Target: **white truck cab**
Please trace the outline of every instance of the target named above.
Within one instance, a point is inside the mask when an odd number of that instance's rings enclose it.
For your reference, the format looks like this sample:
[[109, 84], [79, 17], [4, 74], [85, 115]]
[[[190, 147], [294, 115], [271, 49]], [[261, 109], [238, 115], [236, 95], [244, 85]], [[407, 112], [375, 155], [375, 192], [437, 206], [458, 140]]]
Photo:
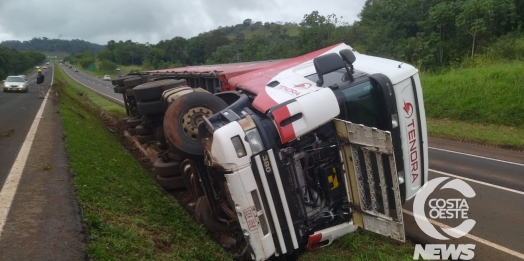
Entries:
[[331, 244], [336, 238], [355, 231], [359, 227], [405, 242], [402, 206], [404, 201], [414, 196], [428, 180], [428, 151], [425, 113], [418, 70], [412, 66], [401, 62], [359, 54], [346, 44], [339, 44], [234, 78], [228, 81], [242, 91], [241, 97], [227, 108], [208, 118], [200, 129], [204, 145], [204, 161], [207, 168], [207, 177], [202, 179], [204, 190], [211, 209], [218, 220], [234, 216], [246, 240], [251, 257], [255, 260], [265, 260], [271, 257], [290, 253], [300, 248], [313, 249]]

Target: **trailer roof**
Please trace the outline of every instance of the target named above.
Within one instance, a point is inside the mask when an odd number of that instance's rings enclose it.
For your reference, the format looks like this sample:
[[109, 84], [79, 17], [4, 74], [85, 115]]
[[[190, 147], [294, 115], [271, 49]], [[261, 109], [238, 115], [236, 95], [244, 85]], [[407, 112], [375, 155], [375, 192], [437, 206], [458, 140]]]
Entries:
[[194, 66], [190, 66], [158, 70], [146, 71], [149, 73], [182, 73], [186, 74], [199, 73], [199, 74], [206, 73], [214, 74], [218, 76], [223, 76], [227, 79], [256, 70], [270, 66], [276, 64], [285, 60], [284, 58], [279, 60], [260, 61], [252, 62], [247, 62], [226, 64], [206, 65]]

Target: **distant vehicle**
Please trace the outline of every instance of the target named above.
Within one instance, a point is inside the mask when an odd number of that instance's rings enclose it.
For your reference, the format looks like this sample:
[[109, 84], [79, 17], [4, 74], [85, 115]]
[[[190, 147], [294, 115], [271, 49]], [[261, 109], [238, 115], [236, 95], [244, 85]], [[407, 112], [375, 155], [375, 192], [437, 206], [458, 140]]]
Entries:
[[26, 75], [19, 75], [17, 76], [23, 77], [26, 82], [27, 80], [27, 79]]
[[28, 92], [27, 81], [21, 76], [8, 76], [5, 81], [4, 79], [3, 86], [3, 90], [4, 92], [13, 91], [19, 91], [27, 93]]
[[47, 69], [47, 66], [43, 66], [43, 69]]
[[111, 80], [110, 75], [104, 75], [103, 80], [106, 81], [110, 81]]
[[46, 65], [49, 65], [50, 63], [51, 62], [46, 62]]
[[73, 70], [76, 72], [78, 72], [78, 69], [76, 68]]
[[35, 66], [35, 69], [40, 69], [40, 67], [39, 66]]
[[70, 66], [69, 64], [68, 68], [72, 68], [71, 64]]
[[120, 71], [120, 68], [116, 68], [116, 71]]

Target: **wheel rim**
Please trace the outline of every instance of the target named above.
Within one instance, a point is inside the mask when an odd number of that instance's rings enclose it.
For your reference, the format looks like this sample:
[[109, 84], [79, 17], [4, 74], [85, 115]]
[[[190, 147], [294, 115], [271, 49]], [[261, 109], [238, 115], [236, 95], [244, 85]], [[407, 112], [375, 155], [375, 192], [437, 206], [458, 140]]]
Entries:
[[204, 115], [206, 117], [213, 115], [213, 112], [209, 109], [205, 107], [196, 107], [190, 109], [184, 113], [181, 119], [181, 124], [183, 128], [184, 134], [189, 138], [196, 140], [198, 139], [198, 128], [197, 128], [200, 123], [204, 121], [203, 119]]

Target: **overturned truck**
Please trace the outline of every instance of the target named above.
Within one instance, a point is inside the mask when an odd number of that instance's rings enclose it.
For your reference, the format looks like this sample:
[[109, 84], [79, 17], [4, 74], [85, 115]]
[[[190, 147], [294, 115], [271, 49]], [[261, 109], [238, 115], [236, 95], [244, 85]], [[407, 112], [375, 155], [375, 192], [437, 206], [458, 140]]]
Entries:
[[346, 44], [341, 43], [298, 57], [286, 60], [211, 66], [188, 67], [139, 73], [114, 80], [115, 91], [124, 95], [128, 117], [126, 124], [141, 143], [156, 141], [162, 151], [154, 164], [158, 182], [166, 189], [187, 188], [195, 201], [195, 219], [209, 230], [228, 234], [242, 249], [240, 256], [255, 260], [262, 260], [306, 249], [310, 250], [329, 245], [337, 238], [354, 231], [359, 227], [402, 241], [405, 237], [401, 205], [413, 196], [428, 180], [427, 135], [421, 84], [417, 69], [401, 62], [359, 54]]

